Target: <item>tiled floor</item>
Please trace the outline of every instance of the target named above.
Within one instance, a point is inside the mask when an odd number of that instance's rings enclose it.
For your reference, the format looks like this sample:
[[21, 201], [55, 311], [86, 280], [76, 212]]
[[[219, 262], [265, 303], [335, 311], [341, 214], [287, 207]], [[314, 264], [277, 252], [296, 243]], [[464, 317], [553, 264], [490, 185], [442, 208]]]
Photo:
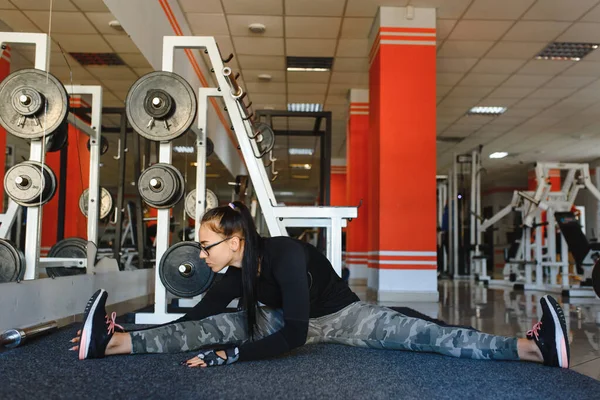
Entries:
[[[505, 336], [524, 337], [526, 332], [538, 321], [541, 314], [539, 299], [547, 293], [535, 292], [516, 292], [512, 290], [490, 289], [468, 281], [439, 281], [440, 302], [437, 307], [431, 308], [431, 305], [407, 304], [384, 304], [388, 306], [408, 306], [452, 324], [463, 325], [470, 325], [482, 331]], [[570, 304], [563, 301], [560, 296], [554, 295], [563, 307], [568, 325], [571, 343], [571, 369], [600, 381], [600, 299], [572, 300]], [[366, 287], [352, 287], [362, 300], [366, 294]]]

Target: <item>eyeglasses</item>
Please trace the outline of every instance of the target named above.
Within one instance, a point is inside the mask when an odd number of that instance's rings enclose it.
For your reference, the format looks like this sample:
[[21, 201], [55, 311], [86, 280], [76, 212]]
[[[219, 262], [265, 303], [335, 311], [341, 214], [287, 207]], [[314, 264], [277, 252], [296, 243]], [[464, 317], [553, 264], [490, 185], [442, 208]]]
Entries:
[[234, 237], [228, 237], [224, 239], [215, 243], [211, 244], [207, 246], [202, 246], [204, 245], [200, 244], [201, 251], [205, 252], [207, 256], [210, 256], [209, 251], [212, 248], [224, 242], [233, 238]]

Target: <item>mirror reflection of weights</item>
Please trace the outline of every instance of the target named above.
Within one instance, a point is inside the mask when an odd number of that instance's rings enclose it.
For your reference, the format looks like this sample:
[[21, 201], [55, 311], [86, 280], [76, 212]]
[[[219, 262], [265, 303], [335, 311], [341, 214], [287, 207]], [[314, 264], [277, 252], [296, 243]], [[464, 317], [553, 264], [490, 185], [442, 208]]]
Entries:
[[56, 193], [57, 187], [56, 177], [53, 171], [46, 165], [33, 161], [24, 161], [12, 167], [6, 173], [4, 180], [4, 188], [9, 197], [18, 204], [27, 207], [40, 206], [50, 201]]
[[0, 283], [3, 283], [19, 281], [23, 279], [25, 272], [25, 258], [23, 253], [13, 242], [4, 239], [0, 239]]
[[[113, 200], [112, 196], [106, 188], [102, 187], [100, 189], [100, 208], [99, 219], [104, 220], [110, 215], [113, 210]], [[84, 216], [88, 217], [89, 193], [89, 188], [84, 190], [80, 197], [79, 202], [79, 206], [80, 210]]]
[[11, 74], [0, 83], [0, 99], [9, 99], [9, 101], [0, 102], [0, 124], [10, 133], [18, 137], [29, 140], [38, 139], [51, 135], [65, 124], [68, 112], [69, 97], [66, 90], [60, 81], [52, 75], [38, 69], [22, 69]]
[[[186, 197], [185, 204], [185, 211], [189, 218], [195, 219], [197, 200], [196, 189], [191, 190]], [[213, 208], [218, 207], [219, 201], [215, 193], [211, 189], [206, 189], [205, 212]]]
[[[84, 239], [76, 237], [64, 239], [55, 244], [48, 253], [48, 258], [70, 258], [87, 259], [87, 246], [88, 242]], [[71, 267], [50, 267], [46, 269], [47, 275], [52, 278], [57, 277], [85, 274], [86, 272], [86, 268]]]

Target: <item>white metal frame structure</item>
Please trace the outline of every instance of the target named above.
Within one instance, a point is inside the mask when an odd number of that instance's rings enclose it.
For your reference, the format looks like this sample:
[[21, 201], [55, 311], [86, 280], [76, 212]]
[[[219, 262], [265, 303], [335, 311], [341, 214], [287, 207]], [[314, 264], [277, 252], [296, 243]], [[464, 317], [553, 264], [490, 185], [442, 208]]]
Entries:
[[[523, 285], [524, 290], [539, 290], [560, 293], [566, 291], [573, 297], [596, 297], [590, 288], [569, 285], [569, 273], [568, 248], [564, 236], [561, 231], [561, 256], [558, 262], [556, 255], [556, 238], [555, 234], [556, 224], [554, 213], [571, 211], [578, 193], [582, 189], [588, 189], [596, 199], [600, 200], [600, 192], [592, 183], [588, 164], [562, 163], [537, 163], [535, 167], [537, 186], [535, 191], [515, 191], [511, 203], [491, 218], [481, 223], [481, 230], [484, 231], [514, 210], [521, 211], [523, 218], [523, 235], [517, 259], [507, 261], [504, 274], [509, 266], [523, 264], [525, 273], [524, 282], [515, 282]], [[551, 170], [567, 171], [566, 176], [560, 191], [552, 192], [549, 178]], [[508, 281], [505, 276], [505, 280], [491, 280], [489, 285], [512, 285], [516, 283]], [[546, 212], [547, 229], [545, 235], [541, 221], [543, 212]], [[588, 260], [588, 265], [583, 266], [587, 276], [593, 264], [593, 260]], [[535, 233], [535, 242], [531, 244], [529, 232], [533, 228]], [[545, 268], [549, 273], [549, 281], [544, 283], [543, 274]], [[562, 283], [558, 284], [557, 276], [560, 270], [562, 277]], [[535, 282], [533, 278], [533, 266], [535, 266]]]
[[[99, 194], [99, 171], [102, 107], [102, 86], [88, 86], [72, 85], [65, 88], [69, 94], [88, 94], [92, 96], [92, 124], [91, 128], [81, 121], [78, 125], [78, 129], [90, 136], [90, 164], [88, 216], [88, 226], [87, 230], [88, 242], [88, 259], [61, 258], [40, 258], [40, 246], [41, 240], [40, 229], [42, 218], [42, 207], [28, 207], [27, 214], [25, 249], [26, 268], [24, 278], [26, 280], [38, 279], [41, 268], [54, 267], [77, 267], [84, 268], [89, 265], [94, 265], [97, 249], [98, 232]], [[35, 58], [34, 67], [46, 72], [49, 59], [49, 39], [48, 34], [28, 33], [0, 32], [0, 44], [8, 43], [35, 44]], [[16, 218], [20, 206], [10, 199], [6, 214], [0, 215], [0, 238], [6, 238]], [[29, 161], [41, 162], [43, 158], [43, 145], [42, 140], [31, 140]], [[77, 118], [69, 114], [69, 122], [77, 125]], [[87, 268], [87, 274], [93, 273], [93, 269]]]
[[[342, 262], [342, 228], [346, 226], [347, 220], [358, 216], [357, 207], [296, 207], [278, 206], [265, 167], [261, 160], [254, 157], [258, 152], [257, 143], [249, 138], [249, 132], [254, 136], [252, 126], [244, 107], [238, 100], [242, 97], [243, 91], [237, 84], [230, 69], [225, 67], [214, 37], [164, 36], [163, 41], [162, 71], [172, 72], [174, 65], [174, 50], [183, 48], [204, 50], [208, 54], [218, 84], [218, 88], [200, 88], [198, 106], [198, 167], [205, 165], [205, 152], [200, 150], [204, 145], [206, 138], [206, 127], [209, 97], [217, 97], [222, 99], [227, 110], [258, 201], [266, 224], [271, 236], [287, 236], [286, 226], [327, 228], [327, 256], [337, 273], [341, 276]], [[155, 308], [154, 313], [136, 313], [136, 323], [160, 324], [176, 318], [178, 314], [167, 314], [166, 289], [160, 280], [158, 267], [161, 259], [169, 244], [169, 209], [158, 210], [156, 248], [156, 274]], [[197, 172], [196, 236], [204, 209], [203, 203], [205, 187], [203, 174]], [[160, 143], [159, 162], [171, 164], [171, 143]]]

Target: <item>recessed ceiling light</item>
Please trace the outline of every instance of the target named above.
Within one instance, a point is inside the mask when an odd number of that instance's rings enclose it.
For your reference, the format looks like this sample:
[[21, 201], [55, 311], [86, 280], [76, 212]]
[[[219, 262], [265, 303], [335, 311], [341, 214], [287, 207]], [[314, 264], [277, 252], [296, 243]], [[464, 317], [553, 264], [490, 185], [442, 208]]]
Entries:
[[589, 43], [561, 42], [553, 42], [536, 55], [535, 59], [542, 60], [552, 60], [561, 61], [566, 60], [575, 61], [579, 61], [594, 50], [598, 48], [599, 44]]
[[290, 191], [281, 191], [283, 192], [279, 192], [278, 195], [283, 196], [291, 196], [295, 195], [295, 193]]
[[315, 151], [311, 148], [290, 148], [289, 150], [289, 154], [292, 155], [305, 155], [312, 156], [314, 152]]
[[470, 109], [467, 114], [470, 115], [489, 115], [493, 116], [502, 114], [506, 111], [507, 107], [493, 106], [477, 106]]
[[256, 33], [258, 34], [263, 33], [266, 31], [266, 27], [264, 24], [258, 23], [253, 23], [249, 25], [248, 28], [252, 33]]
[[121, 24], [118, 20], [112, 20], [108, 23], [109, 27], [110, 27], [118, 31], [123, 31], [124, 29]]
[[271, 81], [272, 79], [272, 75], [268, 74], [259, 74], [258, 77], [259, 80], [264, 81]]
[[293, 179], [306, 180], [310, 179], [310, 176], [308, 175], [292, 175], [292, 177]]
[[505, 157], [509, 154], [506, 152], [495, 152], [491, 154], [490, 154], [489, 158], [494, 159], [500, 159]]

